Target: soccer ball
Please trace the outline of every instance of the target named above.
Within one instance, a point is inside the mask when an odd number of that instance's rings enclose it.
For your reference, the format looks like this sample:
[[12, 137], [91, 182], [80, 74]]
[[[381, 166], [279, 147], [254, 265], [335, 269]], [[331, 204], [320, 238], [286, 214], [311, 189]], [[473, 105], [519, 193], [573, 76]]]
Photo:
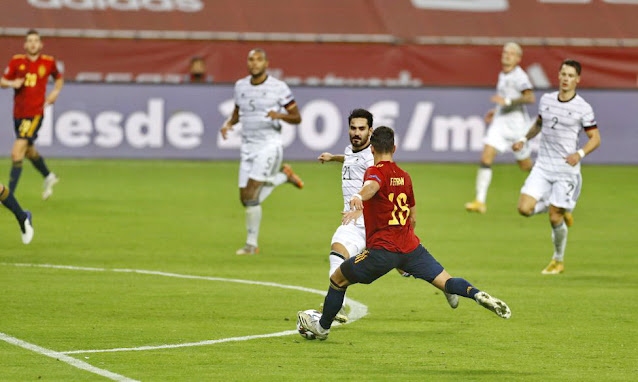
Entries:
[[[307, 330], [302, 327], [299, 321], [299, 319], [297, 319], [297, 329], [300, 335], [304, 338], [308, 340], [312, 340], [316, 339], [316, 338], [315, 334], [310, 331]], [[312, 309], [310, 310], [305, 310], [304, 312], [308, 314], [311, 318], [313, 321], [317, 321], [318, 322], [321, 317], [322, 313], [316, 310]]]

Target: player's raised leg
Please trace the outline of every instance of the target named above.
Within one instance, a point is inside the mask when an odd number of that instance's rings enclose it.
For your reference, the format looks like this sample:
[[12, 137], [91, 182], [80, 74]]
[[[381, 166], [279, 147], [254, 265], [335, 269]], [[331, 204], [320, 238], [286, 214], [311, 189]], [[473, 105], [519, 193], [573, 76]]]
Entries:
[[511, 318], [511, 311], [507, 304], [503, 301], [490, 295], [487, 293], [476, 288], [465, 279], [456, 277], [451, 277], [445, 270], [432, 281], [432, 285], [433, 285], [447, 293], [473, 299], [480, 305], [493, 312], [500, 317], [506, 319]]
[[502, 301], [491, 296], [475, 287], [466, 280], [458, 277], [452, 277], [434, 257], [420, 244], [409, 256], [404, 267], [409, 272], [415, 277], [426, 281], [442, 291], [447, 294], [460, 296], [472, 299], [482, 306], [492, 311], [500, 317], [507, 318], [511, 317], [511, 312], [508, 306]]
[[282, 170], [283, 172], [287, 177], [287, 181], [292, 184], [296, 187], [300, 189], [302, 189], [304, 185], [304, 183], [300, 177], [293, 171], [292, 167], [288, 164], [283, 164]]
[[22, 235], [22, 240], [24, 244], [29, 244], [34, 236], [34, 231], [32, 225], [31, 213], [22, 209], [15, 197], [8, 188], [1, 184], [0, 185], [0, 202], [14, 214], [19, 224]]

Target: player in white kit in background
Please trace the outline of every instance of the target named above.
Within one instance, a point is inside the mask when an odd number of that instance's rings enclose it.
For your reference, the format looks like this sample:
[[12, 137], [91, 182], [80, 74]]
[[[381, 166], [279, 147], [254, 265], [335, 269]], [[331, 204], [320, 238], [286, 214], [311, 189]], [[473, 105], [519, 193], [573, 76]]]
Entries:
[[[525, 143], [542, 131], [539, 154], [535, 165], [522, 187], [518, 207], [520, 214], [528, 217], [538, 213], [548, 212], [552, 229], [552, 239], [554, 247], [554, 253], [550, 264], [542, 270], [542, 274], [559, 274], [564, 272], [564, 258], [568, 229], [573, 223], [571, 212], [575, 207], [581, 191], [582, 179], [580, 172], [580, 163], [583, 158], [600, 146], [600, 136], [593, 109], [583, 98], [576, 93], [576, 87], [580, 80], [581, 66], [576, 60], [564, 60], [559, 71], [559, 91], [545, 94], [540, 99], [538, 117], [525, 136], [513, 145], [512, 149], [517, 151], [524, 147]], [[578, 136], [581, 130], [585, 131], [589, 141], [578, 150]]]
[[[476, 180], [476, 193], [475, 200], [465, 204], [466, 211], [484, 213], [487, 209], [486, 201], [488, 189], [492, 178], [492, 166], [495, 156], [508, 150], [528, 129], [530, 121], [525, 105], [535, 103], [535, 98], [532, 85], [526, 73], [519, 65], [522, 58], [522, 49], [517, 43], [509, 42], [503, 46], [501, 58], [502, 70], [499, 74], [497, 86], [497, 94], [491, 97], [491, 102], [495, 103], [496, 107], [490, 110], [485, 117], [486, 124], [490, 124], [487, 134], [484, 140], [484, 147]], [[527, 142], [522, 149], [513, 153], [521, 171], [530, 171], [533, 164], [530, 158], [531, 150]]]
[[250, 51], [248, 55], [248, 70], [250, 75], [241, 79], [236, 82], [234, 92], [235, 107], [233, 113], [224, 123], [220, 131], [224, 140], [235, 124], [241, 121], [241, 130], [242, 140], [239, 176], [240, 199], [246, 210], [247, 239], [244, 247], [237, 250], [236, 255], [250, 255], [258, 253], [258, 238], [262, 212], [261, 204], [270, 194], [274, 188], [288, 181], [300, 189], [304, 186], [302, 181], [287, 164], [282, 165], [283, 148], [281, 138], [281, 121], [293, 124], [300, 124], [301, 117], [292, 93], [286, 83], [267, 74], [268, 61], [265, 50], [257, 48]]

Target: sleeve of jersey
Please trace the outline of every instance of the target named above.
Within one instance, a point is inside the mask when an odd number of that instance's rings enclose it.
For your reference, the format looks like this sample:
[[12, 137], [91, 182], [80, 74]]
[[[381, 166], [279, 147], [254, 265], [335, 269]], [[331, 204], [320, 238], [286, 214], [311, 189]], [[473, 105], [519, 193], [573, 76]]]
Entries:
[[526, 90], [533, 90], [533, 86], [530, 81], [528, 75], [524, 72], [522, 72], [522, 74], [519, 80], [518, 89], [520, 92], [524, 92]]
[[9, 63], [5, 69], [3, 74], [3, 78], [8, 79], [6, 80], [11, 80], [15, 79], [15, 74], [16, 74], [14, 62], [13, 60], [9, 62]]
[[286, 108], [295, 102], [294, 97], [290, 89], [287, 84], [283, 83], [283, 85], [281, 88], [280, 101], [279, 101], [282, 106]]
[[592, 108], [590, 107], [587, 112], [582, 115], [581, 119], [581, 123], [585, 131], [587, 131], [592, 130], [597, 128], [597, 124], [594, 113]]
[[364, 183], [369, 180], [377, 182], [381, 187], [383, 184], [383, 176], [381, 172], [378, 168], [373, 166], [374, 167], [369, 167], [364, 175]]

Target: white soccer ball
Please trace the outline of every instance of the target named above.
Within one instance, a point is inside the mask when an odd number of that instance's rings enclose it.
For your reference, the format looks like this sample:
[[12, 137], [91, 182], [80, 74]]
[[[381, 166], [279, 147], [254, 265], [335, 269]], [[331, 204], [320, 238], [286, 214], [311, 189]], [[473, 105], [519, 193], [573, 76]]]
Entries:
[[[312, 340], [316, 339], [316, 338], [315, 334], [310, 331], [307, 330], [302, 327], [299, 321], [299, 319], [297, 319], [297, 329], [300, 335], [304, 338], [308, 340]], [[314, 321], [318, 322], [321, 317], [322, 313], [316, 310], [312, 309], [308, 310], [305, 310], [304, 313], [308, 314], [311, 318]]]

